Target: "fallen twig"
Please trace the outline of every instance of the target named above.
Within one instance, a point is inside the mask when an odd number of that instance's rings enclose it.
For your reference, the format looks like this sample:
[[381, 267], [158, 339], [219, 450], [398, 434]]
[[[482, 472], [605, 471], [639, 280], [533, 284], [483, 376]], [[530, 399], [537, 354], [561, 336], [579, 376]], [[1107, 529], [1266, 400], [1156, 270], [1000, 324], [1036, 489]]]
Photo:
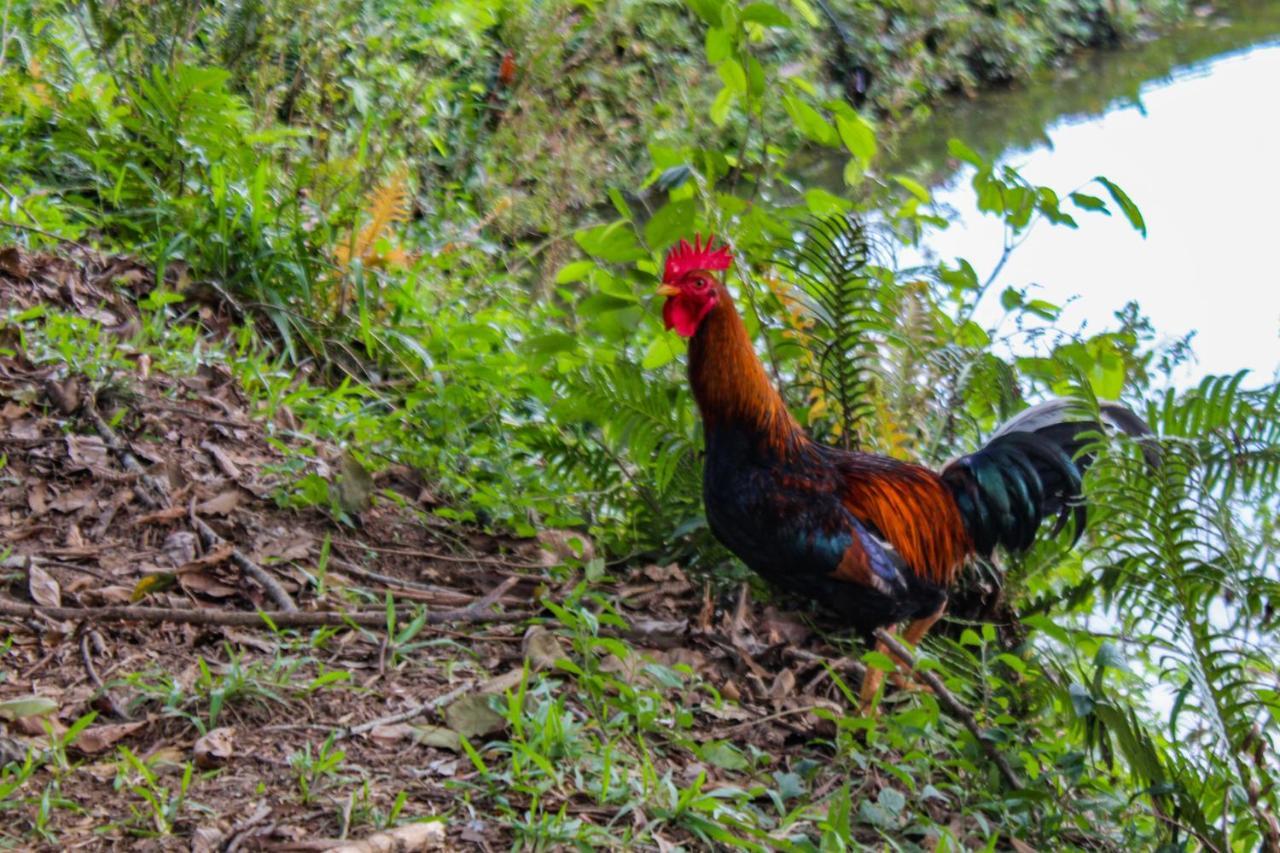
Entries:
[[943, 705], [966, 727], [989, 758], [996, 766], [1012, 789], [1021, 790], [1023, 785], [1010, 766], [1002, 753], [987, 739], [972, 713], [947, 689], [940, 678], [934, 672], [915, 670], [915, 659], [909, 650], [890, 633], [881, 628], [875, 630], [875, 636], [891, 652], [911, 667], [913, 677], [927, 685]]
[[467, 611], [474, 611], [478, 613], [488, 609], [500, 600], [520, 579], [509, 577], [482, 597], [477, 599], [463, 609]]
[[471, 564], [491, 565], [514, 570], [532, 570], [545, 568], [538, 564], [513, 562], [498, 558], [477, 555], [473, 556], [465, 556], [453, 555], [419, 549], [379, 546], [335, 537], [332, 542], [347, 548], [360, 548], [380, 553], [423, 558], [447, 562]]
[[[45, 617], [61, 620], [85, 620], [97, 622], [111, 622], [128, 621], [245, 627], [264, 627], [268, 620], [277, 627], [286, 628], [354, 625], [364, 627], [386, 627], [387, 617], [386, 610], [338, 612], [334, 611], [245, 611], [189, 610], [157, 607], [113, 606], [79, 608], [32, 605], [0, 599], [0, 616], [31, 618]], [[465, 608], [426, 612], [426, 623], [432, 625], [480, 622], [518, 622], [536, 615], [530, 611], [486, 613], [469, 606]], [[414, 615], [406, 610], [400, 618], [411, 619]]]
[[338, 729], [336, 739], [343, 739], [366, 733], [384, 725], [390, 725], [414, 719], [430, 711], [448, 704], [463, 694], [473, 689], [474, 684], [468, 683], [458, 687], [453, 690], [411, 708], [405, 711], [372, 720], [356, 725]]
[[[100, 635], [95, 631], [90, 630], [82, 633], [79, 645], [83, 664], [88, 678], [103, 699], [112, 715], [118, 719], [128, 720], [129, 716], [121, 704], [106, 686], [96, 671], [93, 662], [93, 653], [103, 654], [105, 647]], [[94, 647], [94, 652], [89, 648], [91, 641]]]
[[[448, 587], [401, 578], [366, 569], [342, 558], [330, 556], [329, 564], [342, 573], [366, 581], [381, 584], [395, 595], [418, 600], [431, 600], [427, 598], [414, 598], [412, 593], [420, 593], [427, 596], [433, 595], [460, 600], [455, 606], [467, 606], [475, 602], [476, 596]], [[519, 603], [512, 599], [501, 599], [489, 603]]]
[[[282, 611], [293, 612], [298, 609], [292, 598], [288, 593], [270, 573], [260, 567], [246, 556], [243, 552], [236, 548], [231, 553], [231, 560], [247, 575], [259, 583]], [[189, 507], [189, 520], [198, 533], [205, 547], [211, 549], [227, 544], [226, 540], [195, 514], [195, 501], [193, 497]]]
[[137, 494], [140, 499], [152, 509], [160, 508], [165, 505], [165, 489], [156, 479], [147, 473], [145, 468], [133, 453], [98, 412], [91, 393], [87, 398], [83, 409], [108, 448], [120, 458], [122, 464], [127, 471], [138, 475], [144, 488], [140, 488]]

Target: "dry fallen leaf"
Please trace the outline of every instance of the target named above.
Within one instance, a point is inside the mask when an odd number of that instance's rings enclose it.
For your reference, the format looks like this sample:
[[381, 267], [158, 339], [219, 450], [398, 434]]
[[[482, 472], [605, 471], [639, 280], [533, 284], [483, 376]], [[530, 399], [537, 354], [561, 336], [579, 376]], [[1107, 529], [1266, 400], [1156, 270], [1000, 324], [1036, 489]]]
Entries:
[[36, 517], [43, 515], [48, 512], [47, 492], [47, 487], [43, 481], [34, 484], [27, 492], [27, 503], [32, 515]]
[[195, 534], [189, 531], [174, 531], [167, 536], [163, 545], [163, 550], [175, 566], [181, 566], [193, 562], [196, 558], [198, 540]]
[[655, 564], [647, 566], [642, 570], [642, 574], [651, 581], [662, 583], [667, 582], [672, 582], [678, 585], [687, 584], [687, 578], [678, 565], [672, 564], [665, 566], [659, 566]]
[[193, 753], [196, 765], [202, 769], [208, 769], [223, 765], [230, 759], [234, 751], [235, 727], [226, 726], [213, 729], [208, 732], [197, 740], [193, 748]]
[[33, 600], [43, 606], [52, 608], [61, 607], [61, 593], [58, 583], [48, 572], [32, 562], [27, 565], [29, 592]]
[[203, 556], [186, 563], [178, 568], [177, 573], [197, 573], [204, 568], [220, 564], [232, 558], [236, 546], [228, 542], [215, 547]]
[[99, 468], [108, 468], [112, 465], [108, 449], [104, 442], [98, 435], [68, 435], [65, 439], [69, 458], [77, 466], [72, 470]]
[[491, 695], [477, 692], [464, 695], [447, 707], [443, 713], [449, 728], [468, 738], [492, 734], [504, 730], [507, 724], [505, 717], [493, 710], [490, 706]]
[[580, 561], [584, 564], [594, 558], [595, 554], [593, 541], [586, 534], [570, 530], [545, 529], [538, 532], [536, 538], [541, 547], [538, 559], [543, 566], [551, 567], [572, 561]]
[[405, 722], [396, 724], [387, 724], [376, 726], [365, 735], [370, 739], [384, 746], [392, 744], [398, 741], [414, 737], [414, 728]]
[[226, 515], [234, 511], [239, 505], [242, 499], [242, 495], [239, 489], [229, 489], [197, 505], [196, 512], [202, 515]]
[[359, 842], [344, 843], [328, 848], [329, 853], [411, 853], [424, 850], [443, 849], [446, 843], [446, 833], [443, 823], [436, 822], [410, 824], [375, 834]]
[[789, 669], [785, 669], [778, 673], [770, 689], [770, 700], [776, 710], [781, 708], [783, 704], [795, 691], [796, 681], [794, 673]]
[[92, 726], [82, 731], [75, 740], [74, 745], [78, 750], [86, 754], [95, 754], [105, 751], [118, 741], [145, 726], [148, 721], [143, 720], [134, 722], [97, 726]]
[[22, 253], [15, 247], [10, 246], [0, 250], [0, 270], [18, 279], [26, 279], [29, 274], [29, 267]]
[[134, 523], [139, 525], [160, 522], [175, 520], [186, 516], [188, 510], [184, 507], [179, 505], [175, 505], [170, 507], [161, 509], [153, 512], [140, 515], [134, 519]]
[[237, 588], [223, 583], [207, 573], [203, 572], [184, 572], [177, 576], [182, 589], [192, 593], [197, 593], [214, 598], [228, 598], [239, 593]]
[[14, 697], [0, 702], [0, 719], [12, 721], [34, 716], [45, 716], [57, 711], [59, 706], [56, 701], [48, 697], [34, 694]]
[[214, 853], [223, 849], [223, 843], [225, 839], [224, 833], [216, 827], [203, 826], [196, 829], [192, 835], [191, 844], [191, 853]]
[[461, 741], [458, 732], [445, 727], [430, 725], [412, 726], [414, 741], [422, 745], [448, 750], [457, 753], [462, 752]]
[[556, 636], [544, 626], [534, 625], [529, 628], [524, 635], [522, 647], [524, 656], [534, 670], [554, 669], [557, 661], [566, 656]]
[[88, 489], [78, 489], [59, 495], [47, 503], [49, 508], [62, 513], [71, 513], [83, 508], [92, 502], [94, 498], [92, 490]]

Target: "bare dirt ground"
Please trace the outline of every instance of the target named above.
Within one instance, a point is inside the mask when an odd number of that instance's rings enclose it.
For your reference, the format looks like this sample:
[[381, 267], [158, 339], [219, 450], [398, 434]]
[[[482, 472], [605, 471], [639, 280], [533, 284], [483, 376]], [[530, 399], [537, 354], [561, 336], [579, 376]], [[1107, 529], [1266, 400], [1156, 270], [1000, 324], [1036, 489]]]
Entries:
[[[404, 467], [382, 470], [367, 483], [344, 467], [341, 451], [296, 433], [286, 408], [265, 420], [225, 366], [202, 361], [182, 375], [155, 370], [146, 351], [128, 352], [91, 377], [83, 366], [49, 357], [57, 342], [32, 355], [41, 310], [76, 315], [103, 338], [128, 339], [144, 320], [135, 303], [155, 285], [148, 270], [126, 259], [76, 252], [57, 257], [1, 251], [0, 413], [0, 760], [0, 846], [25, 849], [323, 850], [410, 819], [440, 818], [427, 835], [401, 841], [409, 848], [506, 849], [514, 843], [509, 826], [493, 817], [459, 734], [482, 750], [508, 727], [483, 696], [514, 692], [526, 670], [552, 670], [577, 647], [545, 604], [568, 598], [582, 573], [557, 567], [569, 550], [562, 535], [518, 542], [441, 522], [429, 481]], [[688, 667], [727, 702], [672, 691], [672, 701], [693, 709], [692, 741], [724, 740], [770, 752], [781, 770], [825, 755], [813, 742], [834, 730], [813, 708], [848, 709], [832, 673], [855, 679], [858, 666], [815, 640], [806, 622], [731, 594], [720, 600], [676, 566], [641, 566], [598, 584], [630, 624], [616, 634], [630, 646], [629, 659], [609, 658], [619, 678], [644, 679], [641, 662]], [[355, 524], [338, 523], [325, 509], [281, 505], [289, 484], [308, 474], [373, 492]], [[603, 825], [619, 812], [570, 789], [542, 804]], [[673, 750], [655, 758], [660, 768], [732, 781], [741, 768], [695, 763]], [[215, 341], [230, 325], [217, 306], [199, 309], [200, 338]], [[676, 827], [646, 846], [689, 843]], [[397, 625], [387, 632], [387, 595], [394, 596]], [[643, 807], [624, 819], [644, 822]], [[277, 614], [273, 626], [255, 612]]]

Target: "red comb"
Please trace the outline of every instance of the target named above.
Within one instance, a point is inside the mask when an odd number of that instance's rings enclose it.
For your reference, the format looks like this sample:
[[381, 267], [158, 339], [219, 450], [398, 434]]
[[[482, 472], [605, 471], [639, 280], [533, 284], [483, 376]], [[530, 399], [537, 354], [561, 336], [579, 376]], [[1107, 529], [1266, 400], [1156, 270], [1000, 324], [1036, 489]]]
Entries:
[[670, 284], [692, 271], [707, 270], [726, 270], [732, 263], [732, 256], [728, 247], [724, 244], [718, 249], [712, 250], [712, 245], [715, 239], [714, 235], [710, 236], [704, 246], [699, 235], [695, 235], [695, 243], [691, 245], [684, 238], [667, 254], [663, 281]]

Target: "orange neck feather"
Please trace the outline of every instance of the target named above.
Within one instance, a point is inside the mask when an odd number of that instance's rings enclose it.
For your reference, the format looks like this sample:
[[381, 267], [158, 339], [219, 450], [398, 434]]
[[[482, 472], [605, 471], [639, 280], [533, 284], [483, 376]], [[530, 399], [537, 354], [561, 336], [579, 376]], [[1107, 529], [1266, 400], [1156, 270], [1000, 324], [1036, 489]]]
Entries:
[[739, 425], [758, 431], [772, 448], [784, 452], [807, 439], [768, 377], [732, 300], [726, 289], [720, 284], [718, 304], [707, 314], [690, 342], [689, 353], [689, 372], [692, 389], [707, 430], [722, 425]]

